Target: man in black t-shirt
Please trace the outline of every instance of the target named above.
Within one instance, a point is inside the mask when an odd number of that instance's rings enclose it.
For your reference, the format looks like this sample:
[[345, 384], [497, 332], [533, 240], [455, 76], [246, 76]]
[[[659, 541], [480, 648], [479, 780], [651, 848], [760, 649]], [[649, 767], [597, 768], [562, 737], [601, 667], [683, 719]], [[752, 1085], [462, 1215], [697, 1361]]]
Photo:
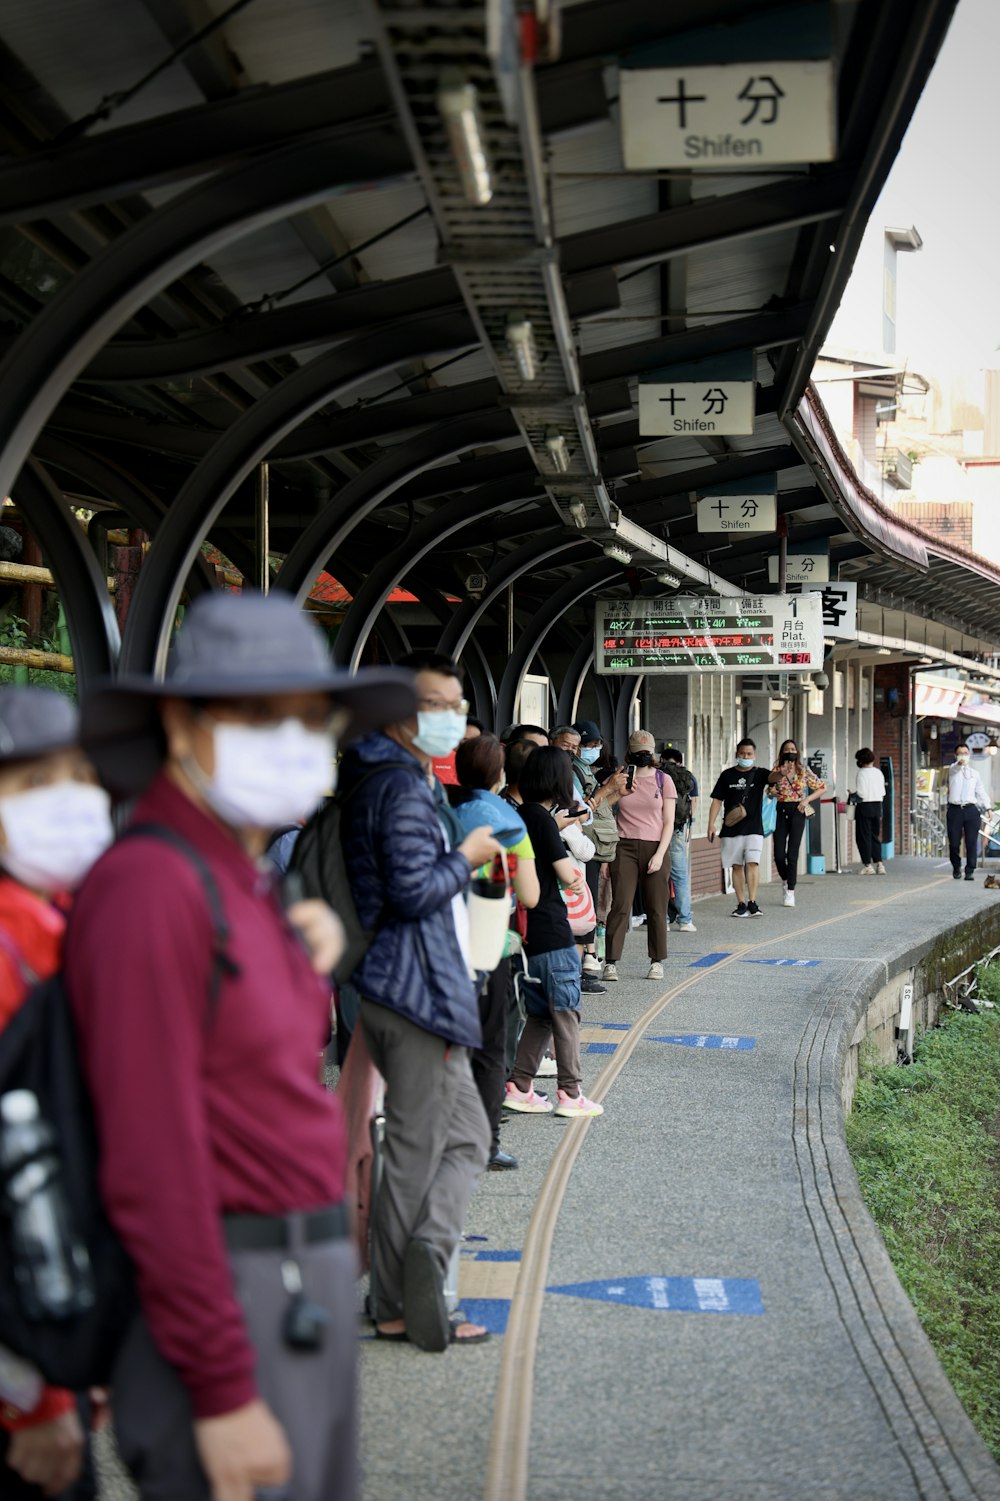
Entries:
[[731, 866], [738, 905], [732, 915], [738, 918], [760, 917], [762, 913], [756, 902], [760, 861], [763, 845], [762, 801], [768, 778], [767, 770], [757, 767], [755, 741], [744, 737], [736, 747], [736, 764], [721, 773], [713, 789], [708, 822], [708, 839], [714, 841], [718, 814], [722, 808], [721, 850], [723, 866]]

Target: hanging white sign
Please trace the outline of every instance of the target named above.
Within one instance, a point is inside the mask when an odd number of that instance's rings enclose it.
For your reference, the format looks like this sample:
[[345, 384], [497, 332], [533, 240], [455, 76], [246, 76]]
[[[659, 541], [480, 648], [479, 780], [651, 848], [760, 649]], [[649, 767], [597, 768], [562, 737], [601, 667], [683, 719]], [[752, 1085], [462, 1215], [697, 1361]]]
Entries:
[[[827, 552], [809, 552], [795, 553], [789, 548], [786, 560], [786, 584], [827, 583], [829, 579], [829, 556]], [[777, 555], [773, 555], [768, 558], [768, 579], [770, 583], [779, 583], [779, 559]]]
[[706, 378], [699, 382], [677, 382], [639, 381], [639, 430], [642, 437], [692, 433], [725, 436], [752, 435], [754, 431], [754, 381], [713, 380]]
[[697, 529], [700, 533], [709, 532], [776, 532], [776, 495], [750, 494], [710, 494], [697, 498]]
[[758, 167], [765, 164], [831, 161], [836, 158], [835, 81], [832, 59], [801, 61], [748, 62], [722, 65], [623, 69], [620, 75], [620, 102], [625, 168], [637, 170], [678, 167]]
[[818, 593], [821, 600], [824, 634], [835, 638], [855, 640], [857, 632], [857, 582], [828, 582], [812, 581], [807, 583], [792, 582], [788, 586], [788, 593]]

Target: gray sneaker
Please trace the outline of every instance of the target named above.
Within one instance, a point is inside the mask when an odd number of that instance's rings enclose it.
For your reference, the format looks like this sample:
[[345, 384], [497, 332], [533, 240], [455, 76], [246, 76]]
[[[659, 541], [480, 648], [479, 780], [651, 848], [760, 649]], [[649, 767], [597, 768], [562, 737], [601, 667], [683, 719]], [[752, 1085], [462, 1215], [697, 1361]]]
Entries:
[[619, 978], [616, 967], [614, 963], [605, 963], [602, 977], [605, 982], [617, 982]]

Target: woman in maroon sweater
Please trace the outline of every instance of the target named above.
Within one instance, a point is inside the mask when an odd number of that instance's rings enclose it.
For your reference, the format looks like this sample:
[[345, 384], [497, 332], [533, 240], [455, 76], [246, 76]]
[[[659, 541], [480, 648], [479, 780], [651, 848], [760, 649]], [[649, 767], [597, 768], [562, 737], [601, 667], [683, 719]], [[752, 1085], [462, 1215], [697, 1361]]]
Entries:
[[[189, 608], [164, 682], [130, 679], [96, 692], [84, 705], [84, 740], [112, 792], [141, 796], [132, 823], [159, 827], [124, 839], [100, 861], [80, 893], [67, 943], [66, 976], [98, 1122], [104, 1207], [136, 1267], [141, 1310], [117, 1360], [112, 1399], [118, 1444], [144, 1495], [250, 1501], [258, 1487], [285, 1486], [290, 1501], [348, 1501], [355, 1496], [355, 1255], [343, 1201], [346, 1154], [340, 1105], [317, 1081], [316, 1059], [328, 1025], [329, 972], [338, 957], [339, 929], [325, 904], [301, 902], [283, 911], [261, 860], [270, 829], [308, 815], [332, 779], [335, 721], [403, 717], [413, 709], [412, 690], [399, 674], [346, 675], [331, 670], [320, 635], [287, 597], [210, 595]], [[213, 999], [217, 936], [203, 879], [207, 869], [229, 928], [221, 983]]]

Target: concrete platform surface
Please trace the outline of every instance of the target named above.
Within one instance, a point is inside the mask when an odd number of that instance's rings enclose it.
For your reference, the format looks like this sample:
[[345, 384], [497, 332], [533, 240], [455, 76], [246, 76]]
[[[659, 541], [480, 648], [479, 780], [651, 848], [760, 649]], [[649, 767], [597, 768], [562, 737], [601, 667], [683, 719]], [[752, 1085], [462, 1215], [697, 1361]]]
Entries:
[[434, 1355], [362, 1340], [365, 1501], [624, 1501], [805, 1501], [996, 1501], [1000, 1474], [966, 1417], [916, 1321], [861, 1201], [843, 1139], [840, 1080], [844, 1049], [869, 995], [999, 900], [980, 883], [955, 883], [937, 861], [893, 861], [887, 877], [829, 876], [801, 879], [795, 909], [782, 908], [780, 886], [764, 888], [761, 919], [734, 921], [731, 897], [697, 903], [694, 934], [671, 933], [664, 982], [646, 981], [645, 933], [629, 935], [617, 985], [584, 1000], [585, 1091], [604, 1096], [605, 1115], [586, 1123], [520, 1116], [505, 1123], [501, 1144], [520, 1158], [518, 1171], [486, 1174], [472, 1204], [463, 1251], [462, 1306], [498, 1331], [488, 1344]]

